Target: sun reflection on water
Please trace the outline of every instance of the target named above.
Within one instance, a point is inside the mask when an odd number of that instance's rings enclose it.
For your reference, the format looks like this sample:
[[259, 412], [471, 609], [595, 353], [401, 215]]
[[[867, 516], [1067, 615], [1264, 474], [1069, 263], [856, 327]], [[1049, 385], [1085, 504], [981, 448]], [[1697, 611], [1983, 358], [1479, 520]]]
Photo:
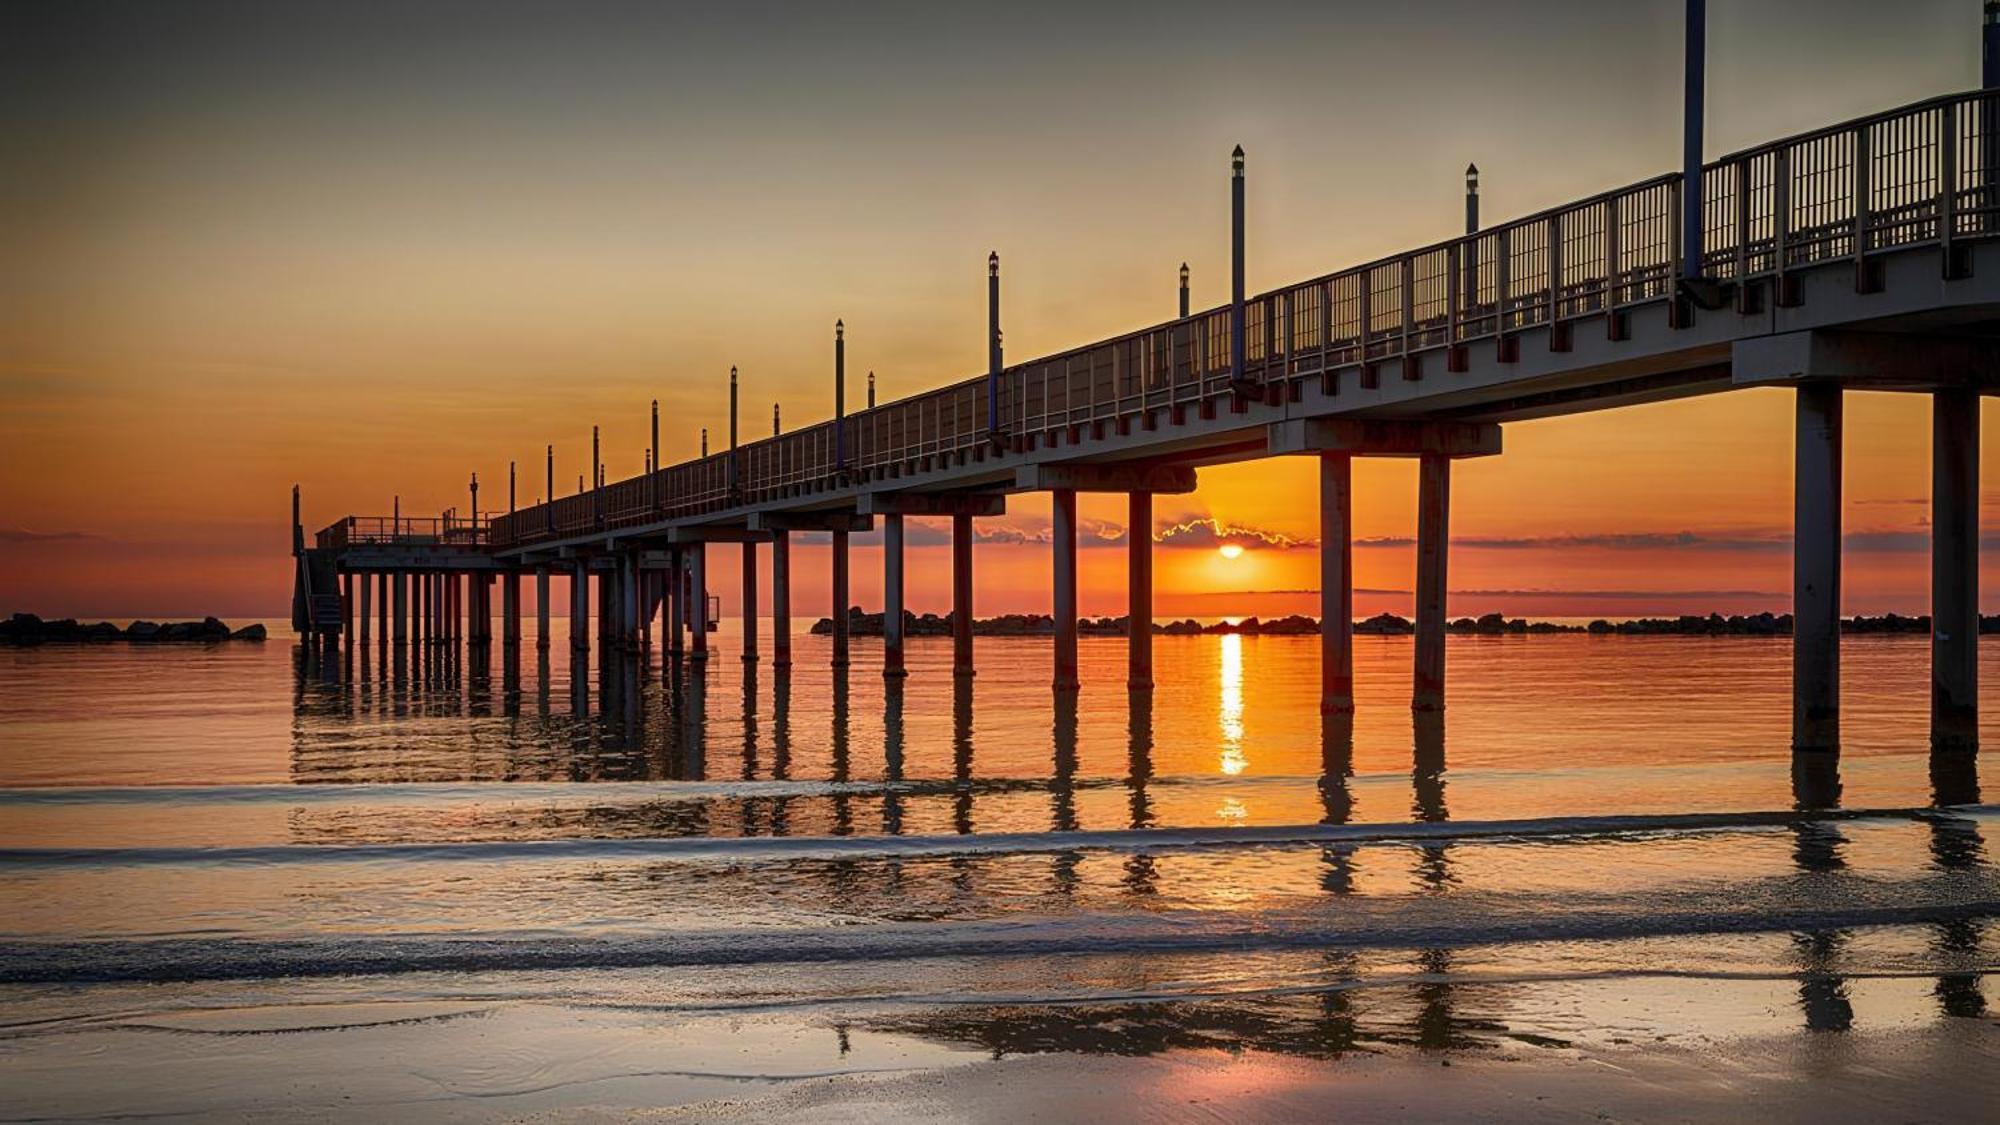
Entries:
[[1242, 638], [1240, 634], [1226, 634], [1221, 637], [1219, 682], [1220, 686], [1219, 711], [1218, 715], [1221, 743], [1220, 769], [1223, 774], [1232, 776], [1243, 773], [1248, 764], [1243, 749], [1243, 693]]

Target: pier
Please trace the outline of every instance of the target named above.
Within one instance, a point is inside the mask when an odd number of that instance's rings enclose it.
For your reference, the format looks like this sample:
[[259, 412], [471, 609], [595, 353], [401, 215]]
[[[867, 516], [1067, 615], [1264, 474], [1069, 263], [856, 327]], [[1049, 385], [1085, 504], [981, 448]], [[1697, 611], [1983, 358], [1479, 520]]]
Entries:
[[[1468, 169], [1466, 230], [1444, 241], [1265, 292], [1244, 292], [1248, 157], [1238, 148], [1225, 168], [1235, 219], [1230, 302], [1192, 310], [1183, 266], [1180, 316], [1109, 339], [1009, 364], [1002, 355], [1002, 261], [988, 257], [987, 371], [904, 398], [846, 409], [845, 323], [831, 326], [832, 418], [752, 440], [738, 434], [737, 375], [731, 371], [728, 445], [670, 466], [658, 454], [657, 406], [650, 471], [607, 481], [596, 457], [580, 492], [532, 505], [482, 511], [475, 477], [466, 516], [342, 516], [307, 542], [295, 508], [296, 625], [304, 634], [394, 645], [493, 644], [493, 587], [500, 587], [500, 644], [522, 644], [523, 583], [532, 575], [538, 644], [546, 645], [551, 614], [566, 613], [580, 654], [596, 616], [602, 645], [700, 663], [716, 616], [714, 550], [740, 551], [746, 638], [768, 608], [774, 636], [768, 655], [748, 640], [743, 660], [791, 664], [791, 537], [832, 538], [833, 663], [847, 664], [848, 537], [884, 529], [884, 676], [903, 677], [904, 519], [950, 518], [954, 676], [973, 676], [974, 521], [1004, 514], [1010, 496], [1039, 491], [1052, 497], [1053, 691], [1077, 691], [1077, 494], [1122, 493], [1131, 512], [1129, 689], [1151, 689], [1152, 497], [1193, 491], [1203, 467], [1277, 456], [1318, 459], [1323, 714], [1353, 709], [1351, 509], [1355, 457], [1419, 460], [1413, 710], [1443, 709], [1452, 464], [1501, 454], [1508, 423], [1758, 387], [1790, 387], [1796, 397], [1793, 748], [1808, 752], [1838, 748], [1843, 397], [1849, 389], [1930, 395], [1933, 405], [1932, 734], [1938, 749], [1975, 748], [1979, 401], [2000, 384], [2000, 93], [1991, 89], [1940, 97], [1804, 133], [1490, 227], [1478, 222], [1477, 169]], [[773, 586], [760, 600], [755, 554], [771, 551]], [[550, 575], [571, 579], [570, 605], [550, 605]], [[1700, 99], [1693, 96], [1689, 130], [1698, 156]]]

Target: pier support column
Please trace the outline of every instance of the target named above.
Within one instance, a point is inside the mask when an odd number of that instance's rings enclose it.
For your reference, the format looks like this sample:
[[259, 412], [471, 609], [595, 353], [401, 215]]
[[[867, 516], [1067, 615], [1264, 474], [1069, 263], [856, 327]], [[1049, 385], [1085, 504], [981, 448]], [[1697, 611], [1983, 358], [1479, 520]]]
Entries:
[[369, 641], [371, 632], [371, 589], [373, 585], [373, 576], [366, 571], [356, 576], [358, 588], [358, 616], [356, 624], [359, 642], [365, 646]]
[[1839, 744], [1839, 676], [1843, 397], [1837, 383], [1806, 383], [1796, 390], [1793, 688], [1793, 750], [1836, 750]]
[[1412, 708], [1419, 712], [1443, 711], [1445, 704], [1445, 641], [1449, 515], [1450, 457], [1439, 454], [1426, 454], [1420, 457], [1419, 482], [1414, 685]]
[[518, 647], [521, 640], [520, 574], [510, 571], [502, 576], [502, 596], [503, 640], [506, 645]]
[[537, 648], [546, 651], [550, 646], [551, 602], [550, 571], [548, 566], [540, 565], [535, 570], [537, 605]]
[[622, 645], [626, 651], [636, 653], [640, 647], [640, 633], [642, 594], [641, 590], [643, 573], [639, 555], [635, 552], [627, 552], [620, 560], [619, 578], [620, 586], [619, 610], [621, 619]]
[[743, 634], [741, 659], [748, 664], [759, 661], [758, 642], [758, 580], [756, 543], [746, 542], [742, 544], [742, 556], [741, 615]]
[[392, 576], [386, 571], [376, 573], [377, 615], [378, 644], [386, 645], [390, 640], [391, 600], [390, 591]]
[[[570, 635], [572, 649], [579, 654], [587, 651], [590, 635], [589, 616], [590, 608], [589, 595], [590, 575], [587, 560], [578, 559], [574, 564], [571, 577]], [[572, 679], [578, 678], [573, 670]]]
[[847, 667], [850, 661], [849, 610], [849, 532], [835, 529], [832, 533], [832, 611], [831, 615], [833, 644], [832, 663], [834, 667]]
[[1078, 646], [1077, 493], [1069, 488], [1052, 490], [1053, 542], [1054, 691], [1062, 692], [1080, 689]]
[[1344, 453], [1320, 454], [1320, 542], [1322, 715], [1350, 715], [1354, 709], [1352, 537], [1352, 455]]
[[1135, 491], [1128, 494], [1128, 690], [1150, 690], [1154, 687], [1152, 618], [1153, 614], [1153, 500], [1151, 492]]
[[708, 658], [708, 597], [706, 583], [706, 544], [697, 543], [688, 548], [690, 591], [690, 660], [705, 662]]
[[665, 626], [668, 633], [667, 651], [672, 660], [679, 661], [685, 656], [685, 632], [688, 582], [685, 558], [680, 548], [674, 548], [669, 551], [668, 591]]
[[1978, 742], [1977, 682], [1979, 525], [1980, 400], [1977, 391], [1953, 389], [1933, 393], [1932, 578], [1932, 663], [1931, 730], [1934, 749], [1976, 749]]
[[343, 570], [340, 575], [340, 584], [343, 620], [342, 633], [345, 638], [351, 639], [354, 634], [355, 603], [354, 574], [350, 571]]
[[884, 643], [882, 672], [885, 677], [894, 678], [907, 675], [904, 654], [905, 639], [904, 618], [905, 591], [904, 568], [904, 516], [898, 513], [884, 515]]
[[410, 637], [412, 644], [421, 647], [428, 642], [428, 587], [430, 576], [426, 571], [411, 574]]
[[975, 674], [973, 654], [973, 540], [972, 515], [968, 512], [957, 512], [952, 515], [952, 562], [953, 671], [955, 676], [971, 676]]
[[772, 574], [773, 668], [788, 669], [791, 665], [790, 599], [790, 567], [789, 532], [782, 530], [772, 531]]
[[393, 577], [393, 611], [391, 619], [394, 643], [399, 646], [406, 644], [408, 639], [409, 611], [409, 575], [399, 571]]

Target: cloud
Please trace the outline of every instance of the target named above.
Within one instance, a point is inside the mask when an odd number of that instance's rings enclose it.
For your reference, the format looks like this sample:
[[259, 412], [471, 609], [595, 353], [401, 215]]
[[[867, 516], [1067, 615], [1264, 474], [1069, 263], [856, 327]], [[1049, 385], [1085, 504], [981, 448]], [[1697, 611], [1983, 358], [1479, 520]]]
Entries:
[[1316, 541], [1297, 538], [1280, 532], [1240, 525], [1227, 524], [1212, 518], [1201, 518], [1167, 527], [1153, 533], [1155, 542], [1165, 546], [1196, 548], [1210, 548], [1230, 543], [1267, 549], [1286, 550], [1316, 547]]
[[47, 532], [21, 528], [0, 528], [0, 542], [15, 543], [32, 543], [66, 541], [95, 541], [103, 537], [90, 533], [72, 530], [52, 531]]

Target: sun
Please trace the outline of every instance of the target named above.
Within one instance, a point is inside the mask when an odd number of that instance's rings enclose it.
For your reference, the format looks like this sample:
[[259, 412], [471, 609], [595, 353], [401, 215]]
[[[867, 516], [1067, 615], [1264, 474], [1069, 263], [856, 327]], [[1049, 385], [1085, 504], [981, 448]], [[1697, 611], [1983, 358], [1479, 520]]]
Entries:
[[1220, 554], [1224, 559], [1233, 560], [1240, 558], [1245, 552], [1244, 546], [1235, 543], [1224, 543], [1218, 549]]

